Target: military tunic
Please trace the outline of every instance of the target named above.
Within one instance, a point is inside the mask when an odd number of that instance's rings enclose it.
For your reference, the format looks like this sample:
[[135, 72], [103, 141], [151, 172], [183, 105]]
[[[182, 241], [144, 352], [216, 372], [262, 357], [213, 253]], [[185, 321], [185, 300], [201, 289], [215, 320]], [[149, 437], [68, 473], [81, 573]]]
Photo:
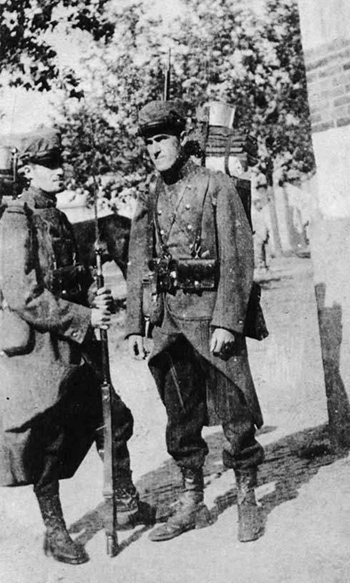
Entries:
[[[94, 336], [90, 326], [91, 310], [87, 303], [88, 286], [92, 279], [87, 277], [83, 294], [78, 303], [63, 298], [52, 291], [53, 273], [55, 269], [74, 265], [76, 250], [71, 226], [64, 214], [54, 207], [56, 202], [40, 191], [30, 188], [22, 197], [21, 204], [5, 210], [0, 220], [1, 278], [0, 287], [3, 299], [13, 319], [13, 329], [27, 327], [22, 344], [0, 355], [0, 485], [36, 484], [52, 479], [65, 478], [73, 475], [95, 438], [96, 429], [102, 426], [102, 410], [96, 369], [91, 366], [91, 357], [94, 346]], [[121, 455], [128, 455], [125, 442], [132, 434], [132, 417], [130, 411], [120, 402], [116, 439]]]
[[[263, 420], [249, 366], [246, 344], [243, 332], [253, 275], [253, 251], [251, 230], [241, 202], [231, 180], [222, 173], [215, 173], [187, 161], [180, 170], [173, 184], [166, 184], [161, 177], [150, 195], [153, 199], [140, 198], [133, 222], [129, 250], [127, 334], [142, 334], [144, 330], [142, 314], [142, 277], [147, 270], [152, 246], [148, 240], [153, 227], [154, 254], [160, 257], [165, 247], [174, 259], [190, 258], [193, 254], [196, 236], [200, 230], [200, 257], [219, 261], [219, 273], [217, 289], [190, 293], [178, 288], [175, 294], [164, 294], [164, 313], [162, 321], [153, 330], [154, 347], [149, 360], [149, 365], [168, 413], [167, 443], [169, 451], [181, 465], [200, 466], [203, 462], [206, 448], [200, 435], [203, 424], [221, 422], [231, 447], [226, 457], [227, 464], [232, 467], [240, 464], [239, 459], [245, 459], [246, 465], [258, 464], [262, 458], [262, 449], [254, 439], [254, 427], [261, 427]], [[210, 334], [214, 328], [225, 328], [236, 334], [235, 350], [227, 360], [209, 352]], [[180, 441], [193, 441], [193, 448], [181, 446]], [[199, 392], [207, 394], [205, 411]]]

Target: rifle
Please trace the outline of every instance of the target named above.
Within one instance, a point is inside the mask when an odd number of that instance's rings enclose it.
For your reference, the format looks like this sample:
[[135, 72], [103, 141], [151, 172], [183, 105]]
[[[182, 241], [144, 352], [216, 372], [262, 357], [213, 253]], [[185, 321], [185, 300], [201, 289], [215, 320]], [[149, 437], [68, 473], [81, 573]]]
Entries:
[[[112, 413], [112, 398], [114, 390], [111, 379], [110, 368], [107, 330], [100, 330], [102, 370], [102, 378], [101, 391], [103, 415], [104, 441], [104, 447], [103, 494], [105, 501], [105, 511], [104, 524], [107, 546], [107, 555], [111, 557], [115, 556], [118, 551], [118, 541], [116, 529], [117, 523], [117, 514], [113, 488], [115, 479], [114, 472], [113, 416]], [[104, 285], [104, 281], [102, 265], [102, 249], [98, 221], [96, 186], [95, 175], [94, 177], [94, 199], [95, 221], [95, 233], [96, 239], [95, 244], [96, 272], [97, 286], [99, 290]]]
[[164, 86], [164, 92], [163, 99], [164, 101], [168, 101], [170, 97], [170, 93], [171, 73], [171, 49], [169, 49], [168, 56], [168, 60], [167, 65], [165, 69]]

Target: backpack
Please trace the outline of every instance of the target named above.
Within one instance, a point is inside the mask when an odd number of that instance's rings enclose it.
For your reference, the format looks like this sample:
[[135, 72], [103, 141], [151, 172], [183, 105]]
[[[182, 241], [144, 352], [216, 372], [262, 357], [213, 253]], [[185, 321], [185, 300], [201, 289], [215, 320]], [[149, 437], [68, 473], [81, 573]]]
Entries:
[[11, 252], [7, 243], [8, 238], [6, 233], [24, 229], [25, 230], [31, 229], [29, 213], [29, 209], [18, 201], [10, 201], [9, 205], [2, 209], [0, 221], [0, 355], [14, 356], [26, 354], [32, 350], [34, 339], [34, 332], [30, 325], [18, 314], [10, 308], [1, 290], [4, 277], [3, 268], [3, 254]]

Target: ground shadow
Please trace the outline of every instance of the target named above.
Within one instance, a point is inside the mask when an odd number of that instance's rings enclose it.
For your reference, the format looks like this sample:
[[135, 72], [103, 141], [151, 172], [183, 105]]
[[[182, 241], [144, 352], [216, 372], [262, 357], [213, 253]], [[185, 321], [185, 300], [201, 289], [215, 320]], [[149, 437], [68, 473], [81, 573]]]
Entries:
[[326, 286], [323, 282], [315, 286], [315, 290], [320, 334], [321, 348], [325, 382], [330, 433], [334, 447], [343, 448], [350, 448], [350, 407], [348, 395], [340, 373], [340, 359], [343, 329], [342, 316], [342, 306], [335, 301], [332, 306], [325, 306]]
[[[297, 498], [300, 487], [310, 481], [317, 473], [320, 468], [333, 463], [346, 455], [346, 451], [336, 452], [331, 448], [328, 433], [328, 428], [325, 424], [319, 427], [307, 429], [281, 439], [265, 447], [265, 463], [259, 468], [258, 479], [258, 492], [260, 490], [259, 501], [263, 506], [265, 517], [276, 507], [281, 504]], [[229, 491], [215, 500], [216, 512], [221, 513], [236, 502], [235, 486]], [[215, 440], [223, 442], [219, 435], [214, 435]], [[265, 494], [263, 486], [270, 485]]]
[[[75, 540], [85, 546], [99, 531], [104, 529], [106, 508], [104, 501], [93, 510], [86, 513], [69, 527], [69, 534], [76, 535]], [[141, 503], [141, 515], [127, 528], [118, 526], [117, 531], [122, 532], [128, 532], [128, 534], [122, 541], [118, 541], [118, 554], [124, 550], [133, 543], [137, 541], [146, 531], [153, 527], [155, 520], [155, 514], [152, 508], [146, 503]]]
[[[331, 464], [345, 455], [346, 451], [337, 452], [331, 449], [327, 425], [323, 425], [304, 430], [283, 438], [265, 447], [265, 463], [259, 468], [258, 487], [273, 483], [273, 491], [269, 490], [258, 498], [264, 509], [265, 520], [275, 507], [297, 497], [299, 489], [313, 478], [321, 467]], [[119, 553], [136, 541], [153, 526], [155, 517], [152, 509], [156, 510], [156, 521], [161, 522], [167, 519], [172, 512], [176, 501], [181, 492], [180, 473], [174, 461], [170, 459], [160, 467], [144, 475], [136, 484], [144, 505], [143, 517], [146, 524], [135, 524], [126, 538], [124, 536], [119, 548]], [[228, 508], [236, 503], [235, 479], [232, 471], [225, 468], [222, 463], [222, 449], [226, 441], [221, 430], [205, 438], [210, 449], [204, 469], [206, 486], [215, 484], [226, 471], [232, 472], [232, 487], [214, 500], [214, 505], [210, 509], [213, 521]], [[72, 525], [69, 530], [72, 535], [77, 534], [76, 540], [85, 545], [99, 531], [103, 529], [105, 506], [102, 502], [98, 507], [87, 513]], [[275, 427], [266, 427], [261, 430], [260, 434], [274, 431]]]
[[[273, 491], [262, 496], [261, 502], [266, 516], [278, 505], [293, 499], [297, 497], [300, 486], [310, 481], [317, 473], [320, 467], [331, 464], [345, 455], [346, 451], [336, 453], [331, 449], [327, 426], [323, 425], [318, 427], [307, 429], [281, 439], [265, 448], [265, 463], [260, 467], [258, 479], [258, 487], [273, 483]], [[145, 475], [138, 483], [138, 487], [143, 499], [153, 506], [157, 508], [157, 521], [163, 521], [169, 516], [175, 501], [181, 490], [180, 476], [176, 465], [173, 461], [169, 461], [155, 471]], [[206, 486], [214, 484], [227, 470], [222, 464], [222, 450], [225, 440], [221, 431], [209, 436], [206, 440], [210, 450], [205, 467], [205, 480]], [[229, 507], [236, 503], [236, 493], [234, 476], [232, 471], [232, 488], [215, 499], [214, 506], [211, 510], [214, 519]], [[275, 428], [267, 428], [264, 432], [273, 430]]]

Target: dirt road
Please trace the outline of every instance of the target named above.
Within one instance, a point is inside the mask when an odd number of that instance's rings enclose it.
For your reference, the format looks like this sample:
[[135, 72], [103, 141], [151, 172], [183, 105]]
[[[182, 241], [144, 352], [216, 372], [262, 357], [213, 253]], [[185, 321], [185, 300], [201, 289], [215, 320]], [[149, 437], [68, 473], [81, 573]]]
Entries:
[[[92, 449], [75, 477], [62, 483], [61, 490], [65, 514], [72, 533], [85, 544], [91, 559], [89, 563], [79, 566], [64, 565], [45, 558], [41, 550], [43, 527], [31, 488], [2, 489], [0, 507], [0, 581], [6, 583], [117, 583], [272, 583], [347, 583], [350, 579], [350, 460], [346, 457], [337, 459], [329, 450], [326, 423], [327, 415], [310, 259], [290, 258], [274, 262], [264, 288], [263, 302], [271, 335], [264, 342], [249, 342], [251, 364], [266, 422], [258, 438], [266, 449], [266, 460], [260, 472], [257, 495], [266, 516], [265, 535], [256, 542], [243, 544], [237, 543], [237, 517], [233, 472], [223, 470], [221, 458], [222, 435], [219, 426], [205, 431], [210, 450], [205, 469], [206, 500], [214, 519], [214, 525], [163, 543], [150, 543], [146, 527], [120, 533], [121, 548], [118, 556], [110, 560], [105, 553], [105, 537], [102, 526], [102, 475], [100, 461]], [[165, 516], [175, 497], [179, 476], [176, 468], [167, 455], [164, 442], [165, 415], [145, 363], [129, 360], [123, 338], [123, 312], [119, 312], [110, 336], [113, 382], [135, 414], [135, 434], [131, 443], [134, 476], [143, 499], [158, 507], [158, 516]], [[119, 279], [118, 292], [122, 297], [125, 290]]]

